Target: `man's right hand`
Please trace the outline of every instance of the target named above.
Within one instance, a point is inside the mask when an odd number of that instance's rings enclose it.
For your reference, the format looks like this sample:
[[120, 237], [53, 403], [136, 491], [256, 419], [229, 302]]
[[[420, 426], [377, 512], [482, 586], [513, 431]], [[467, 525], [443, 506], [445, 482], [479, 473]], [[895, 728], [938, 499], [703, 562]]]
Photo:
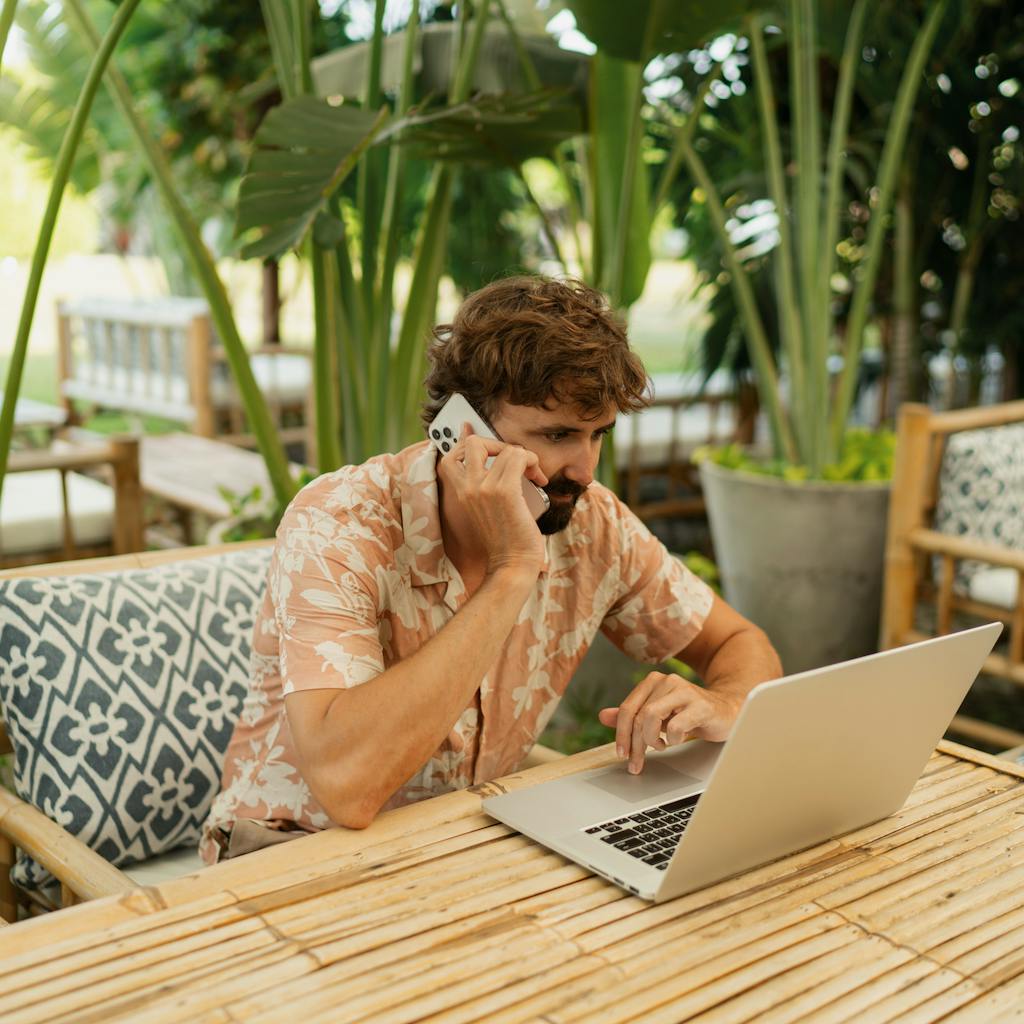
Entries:
[[[540, 469], [537, 455], [525, 448], [472, 434], [464, 429], [460, 441], [438, 461], [438, 474], [444, 487], [453, 493], [486, 557], [488, 575], [504, 568], [520, 568], [536, 574], [546, 558], [544, 542], [523, 496], [521, 479], [525, 476], [539, 487], [549, 482]], [[492, 457], [493, 461], [488, 467], [487, 460]]]

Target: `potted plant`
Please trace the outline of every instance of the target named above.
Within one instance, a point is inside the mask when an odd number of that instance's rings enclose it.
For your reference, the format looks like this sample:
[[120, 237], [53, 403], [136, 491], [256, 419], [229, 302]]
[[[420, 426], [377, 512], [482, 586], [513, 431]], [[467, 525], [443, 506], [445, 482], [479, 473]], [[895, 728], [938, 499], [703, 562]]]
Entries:
[[[818, 5], [811, 0], [788, 0], [783, 20], [748, 2], [723, 2], [711, 16], [704, 4], [651, 5], [646, 30], [639, 36], [594, 0], [574, 0], [571, 5], [581, 28], [599, 47], [642, 61], [677, 45], [695, 16], [706, 40], [736, 25], [748, 40], [764, 153], [764, 175], [777, 219], [777, 241], [771, 256], [777, 290], [779, 356], [773, 354], [740, 242], [731, 235], [725, 205], [691, 135], [679, 136], [679, 151], [703, 200], [720, 247], [771, 436], [772, 456], [760, 461], [734, 448], [703, 455], [701, 474], [725, 597], [769, 633], [788, 671], [799, 671], [876, 649], [892, 438], [848, 429], [868, 310], [878, 276], [887, 222], [915, 98], [947, 0], [931, 3], [904, 66], [869, 196], [870, 213], [841, 343], [835, 332], [833, 281], [843, 210], [850, 114], [869, 3], [857, 0], [846, 23], [827, 141], [823, 139], [819, 76]], [[777, 39], [782, 31], [790, 80], [791, 152], [784, 154], [766, 37]], [[841, 366], [837, 376], [829, 370], [838, 355]]]

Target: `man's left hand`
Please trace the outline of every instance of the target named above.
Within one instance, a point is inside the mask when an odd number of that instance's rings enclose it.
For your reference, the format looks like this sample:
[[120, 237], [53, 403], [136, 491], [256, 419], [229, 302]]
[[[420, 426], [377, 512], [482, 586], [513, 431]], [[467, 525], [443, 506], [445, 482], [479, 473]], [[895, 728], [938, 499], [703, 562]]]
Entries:
[[677, 675], [653, 672], [638, 684], [618, 708], [605, 708], [598, 713], [601, 723], [616, 730], [616, 749], [620, 757], [627, 758], [629, 771], [634, 774], [642, 771], [647, 749], [661, 750], [695, 737], [720, 743], [726, 739], [744, 701], [742, 696], [717, 692], [694, 684]]

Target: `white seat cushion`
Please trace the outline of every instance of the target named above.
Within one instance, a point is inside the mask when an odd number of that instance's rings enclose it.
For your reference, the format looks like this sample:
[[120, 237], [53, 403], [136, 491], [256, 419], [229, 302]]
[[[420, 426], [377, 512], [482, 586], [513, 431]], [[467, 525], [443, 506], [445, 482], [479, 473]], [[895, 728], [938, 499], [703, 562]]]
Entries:
[[[0, 550], [7, 554], [52, 550], [61, 546], [63, 541], [63, 505], [59, 470], [38, 470], [11, 474], [5, 478], [0, 509]], [[111, 538], [114, 519], [114, 492], [108, 485], [77, 473], [68, 473], [68, 501], [75, 543], [82, 546], [103, 543]]]
[[122, 868], [125, 875], [141, 886], [155, 885], [191, 874], [206, 866], [195, 846], [186, 846], [137, 863], [127, 865]]
[[1016, 606], [1019, 575], [1016, 570], [1009, 568], [990, 568], [977, 570], [968, 582], [968, 596], [973, 600], [1011, 609]]

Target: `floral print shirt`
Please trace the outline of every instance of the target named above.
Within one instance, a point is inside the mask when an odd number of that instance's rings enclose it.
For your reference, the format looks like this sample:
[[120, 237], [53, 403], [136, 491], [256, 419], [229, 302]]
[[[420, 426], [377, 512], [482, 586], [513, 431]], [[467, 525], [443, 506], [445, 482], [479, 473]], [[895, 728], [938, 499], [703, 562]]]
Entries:
[[[439, 514], [435, 451], [425, 442], [317, 478], [300, 492], [282, 519], [254, 632], [251, 687], [228, 750], [221, 789], [206, 824], [200, 849], [207, 862], [216, 860], [220, 848], [212, 835], [245, 818], [280, 828], [318, 830], [333, 825], [299, 773], [283, 697], [298, 690], [353, 687], [366, 683], [428, 642], [469, 599], [461, 577], [444, 552]], [[712, 604], [712, 592], [664, 548], [610, 490], [594, 482], [578, 502], [568, 528], [546, 538], [546, 561], [498, 660], [483, 679], [475, 697], [453, 726], [452, 735], [385, 806], [391, 808], [514, 772], [531, 750], [599, 628], [622, 650], [639, 661], [657, 662], [680, 651], [696, 636]]]

